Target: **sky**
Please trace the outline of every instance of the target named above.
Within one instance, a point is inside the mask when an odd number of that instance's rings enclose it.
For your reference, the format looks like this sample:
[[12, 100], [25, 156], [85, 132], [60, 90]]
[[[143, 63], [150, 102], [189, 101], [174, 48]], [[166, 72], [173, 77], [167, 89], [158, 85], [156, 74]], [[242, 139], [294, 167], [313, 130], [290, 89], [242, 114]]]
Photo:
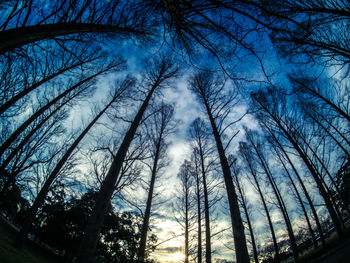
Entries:
[[[219, 64], [216, 58], [202, 48], [195, 47], [193, 57], [189, 56], [184, 52], [172, 48], [169, 36], [165, 34], [147, 45], [131, 40], [110, 40], [101, 44], [102, 49], [111, 57], [122, 56], [126, 59], [126, 70], [100, 77], [96, 85], [96, 89], [91, 97], [72, 107], [69, 117], [65, 122], [67, 130], [73, 134], [86, 125], [95, 113], [93, 108], [102, 106], [109, 96], [109, 91], [116, 81], [124, 78], [127, 74], [131, 74], [139, 78], [147, 63], [154, 58], [164, 55], [178, 63], [181, 69], [178, 77], [171, 83], [171, 87], [163, 90], [163, 100], [175, 105], [175, 111], [174, 118], [178, 123], [176, 131], [167, 138], [169, 145], [167, 152], [170, 164], [161, 171], [158, 190], [160, 195], [159, 199], [165, 201], [154, 207], [151, 223], [152, 233], [158, 235], [159, 247], [150, 255], [161, 263], [179, 262], [184, 259], [183, 250], [184, 243], [183, 230], [176, 220], [177, 212], [174, 207], [179, 183], [177, 176], [180, 167], [184, 160], [190, 158], [191, 150], [188, 133], [188, 129], [191, 123], [198, 117], [206, 118], [206, 114], [193, 93], [189, 90], [188, 80], [199, 69], [215, 70], [223, 76], [222, 68], [226, 73], [228, 89], [237, 88], [240, 95], [238, 103], [231, 110], [230, 121], [244, 117], [230, 129], [225, 132], [228, 136], [240, 131], [232, 142], [228, 151], [235, 154], [238, 149], [239, 142], [245, 139], [243, 126], [259, 132], [260, 129], [252, 114], [244, 115], [249, 109], [248, 100], [249, 92], [273, 83], [280, 86], [289, 85], [286, 79], [287, 74], [291, 72], [297, 72], [298, 67], [294, 67], [276, 53], [268, 35], [247, 32], [245, 36], [247, 41], [255, 50], [261, 61], [251, 52], [234, 46], [235, 53], [227, 52], [230, 56], [222, 57], [223, 69]], [[221, 173], [217, 171], [217, 181], [222, 183], [214, 190], [224, 197], [212, 207], [212, 224], [214, 259], [234, 259], [232, 231], [230, 227], [229, 215]], [[108, 136], [115, 136], [117, 141], [114, 146], [115, 151], [124, 130], [128, 127], [127, 122], [117, 121], [104, 129], [102, 124], [108, 123], [108, 119], [105, 115], [94, 128], [80, 146], [77, 156], [84, 160], [78, 166], [79, 170], [68, 180], [77, 179], [84, 183], [86, 188], [97, 185], [95, 178], [87, 180], [87, 176], [91, 171], [91, 164], [86, 156], [89, 148], [93, 147], [102, 142], [107, 143]], [[257, 211], [253, 218], [256, 232], [260, 234], [257, 239], [262, 246], [270, 243], [270, 239], [266, 233], [266, 222], [260, 219], [265, 216]], [[146, 192], [139, 187], [125, 189], [124, 195], [143, 208]], [[259, 205], [259, 200], [251, 181], [244, 179], [243, 183], [251, 206]], [[272, 219], [276, 226], [276, 230], [280, 239], [285, 238], [286, 231], [281, 223], [281, 215], [276, 209], [272, 209]], [[123, 211], [138, 210], [116, 198], [116, 209]], [[135, 107], [127, 105], [119, 110], [129, 117], [133, 117]], [[286, 197], [289, 209], [294, 213], [297, 208], [293, 199]], [[331, 75], [338, 71], [331, 67], [327, 73]], [[293, 225], [298, 226], [301, 220], [294, 218]], [[224, 39], [218, 39], [214, 37], [219, 47]], [[145, 169], [142, 174], [146, 179], [149, 174]], [[289, 186], [284, 182], [280, 184], [285, 190]], [[80, 187], [76, 192], [83, 191], [84, 187]], [[243, 19], [238, 15], [235, 19]], [[319, 71], [317, 67], [311, 70]], [[112, 129], [118, 127], [118, 132]], [[306, 66], [301, 69], [309, 68]]]
[[[165, 101], [174, 104], [175, 108], [174, 118], [178, 123], [176, 131], [167, 138], [169, 145], [167, 153], [170, 162], [168, 166], [162, 170], [159, 191], [163, 199], [168, 200], [163, 204], [153, 208], [150, 224], [153, 233], [157, 235], [160, 244], [150, 256], [160, 263], [170, 263], [181, 262], [184, 257], [184, 241], [183, 230], [175, 218], [177, 213], [174, 209], [175, 196], [178, 191], [177, 187], [179, 183], [177, 176], [180, 167], [184, 160], [190, 158], [191, 152], [188, 130], [191, 123], [198, 117], [206, 118], [206, 114], [194, 95], [188, 88], [188, 82], [193, 72], [187, 61], [180, 60], [179, 64], [181, 68], [180, 75], [172, 84], [170, 88], [163, 89], [163, 97]], [[69, 126], [77, 127], [78, 123], [82, 124], [91, 118], [91, 112], [88, 117], [86, 112], [90, 112], [91, 105], [98, 105], [105, 100], [109, 89], [117, 79], [121, 79], [128, 74], [139, 76], [146, 62], [158, 55], [159, 50], [164, 49], [164, 42], [158, 47], [146, 48], [135, 44], [131, 41], [124, 41], [115, 48], [115, 42], [102, 47], [113, 56], [120, 55], [127, 59], [127, 69], [121, 73], [104, 76], [100, 78], [96, 86], [97, 88], [92, 98], [76, 106], [67, 122]], [[212, 241], [213, 259], [223, 259], [230, 260], [234, 259], [232, 230], [231, 230], [224, 186], [222, 184], [218, 190], [224, 198], [212, 208], [212, 224], [211, 229], [214, 234]], [[249, 114], [244, 116], [242, 120], [235, 124], [232, 130], [227, 130], [227, 136], [241, 130], [232, 143], [232, 152], [238, 151], [238, 142], [244, 139], [243, 125], [252, 129], [258, 129], [257, 121]], [[258, 81], [262, 79], [259, 63], [246, 60], [245, 64], [241, 63], [239, 69], [243, 71], [234, 77], [245, 77], [250, 73], [250, 77]], [[232, 120], [237, 120], [247, 112], [248, 108], [245, 95], [248, 93], [243, 84], [240, 88], [240, 99], [237, 105], [232, 109]], [[136, 196], [138, 205], [142, 207], [142, 200], [145, 201], [146, 191], [140, 196], [141, 188], [136, 190], [126, 190], [125, 196], [129, 195], [131, 200]], [[89, 173], [89, 163], [79, 166], [84, 175]], [[138, 211], [124, 203], [121, 211]], [[254, 189], [249, 188], [247, 194], [256, 199]], [[200, 61], [202, 65], [206, 63], [216, 64], [216, 61]], [[256, 228], [265, 227], [258, 219]], [[99, 127], [95, 127], [91, 133], [99, 133]], [[165, 50], [159, 53], [171, 52], [165, 46]], [[84, 181], [80, 174], [78, 179]], [[277, 214], [273, 220], [278, 220]], [[191, 233], [194, 235], [195, 229]]]

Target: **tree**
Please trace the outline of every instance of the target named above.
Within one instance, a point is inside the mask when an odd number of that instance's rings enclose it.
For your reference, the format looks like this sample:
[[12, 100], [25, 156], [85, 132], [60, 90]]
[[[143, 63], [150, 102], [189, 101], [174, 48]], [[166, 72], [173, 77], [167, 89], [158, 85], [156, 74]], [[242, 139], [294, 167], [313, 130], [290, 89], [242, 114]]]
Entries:
[[151, 121], [146, 127], [148, 134], [148, 138], [151, 144], [151, 158], [153, 163], [152, 166], [149, 166], [151, 173], [151, 177], [149, 185], [147, 201], [141, 231], [141, 237], [138, 254], [138, 261], [143, 262], [145, 258], [146, 246], [147, 238], [147, 234], [149, 226], [149, 222], [151, 214], [152, 202], [154, 195], [155, 186], [156, 180], [160, 176], [159, 173], [160, 169], [164, 168], [166, 164], [165, 160], [166, 156], [167, 144], [165, 140], [167, 136], [173, 132], [175, 127], [174, 123], [170, 123], [173, 117], [174, 109], [172, 105], [168, 105], [162, 102], [155, 110], [156, 111], [152, 117]]
[[258, 173], [255, 164], [256, 162], [253, 157], [253, 153], [252, 150], [246, 142], [240, 142], [239, 145], [239, 152], [242, 159], [248, 169], [249, 173], [253, 177], [253, 181], [255, 184], [265, 212], [266, 218], [268, 222], [269, 227], [273, 243], [272, 242], [274, 253], [275, 251], [275, 257], [278, 257], [279, 253], [279, 249], [273, 224], [272, 225], [272, 221], [269, 209], [266, 202], [265, 197], [261, 188], [260, 183], [258, 179]]
[[296, 139], [293, 135], [293, 133], [286, 124], [288, 124], [288, 121], [284, 120], [283, 117], [278, 110], [278, 105], [276, 105], [276, 99], [271, 91], [267, 94], [261, 91], [257, 93], [252, 93], [252, 98], [256, 104], [257, 107], [267, 119], [277, 126], [277, 128], [285, 137], [292, 145], [295, 150], [303, 161], [316, 183], [321, 195], [324, 200], [331, 217], [339, 238], [341, 240], [343, 239], [344, 235], [341, 222], [338, 217], [337, 213], [333, 205], [332, 201], [318, 172], [314, 167], [309, 158], [309, 157], [301, 147], [302, 146]]
[[[42, 208], [36, 220], [38, 224], [35, 233], [41, 241], [63, 252], [66, 260], [73, 260], [78, 250], [78, 245], [84, 234], [84, 228], [92, 211], [97, 195], [93, 190], [89, 190], [79, 198], [72, 198], [68, 203], [66, 200], [66, 195], [64, 191], [65, 186], [58, 184], [51, 191], [51, 195]], [[133, 263], [137, 261], [137, 258], [135, 250], [140, 239], [138, 228], [141, 218], [136, 215], [128, 213], [116, 213], [110, 204], [98, 243], [97, 256], [100, 262], [127, 263]], [[145, 262], [151, 262], [146, 259]]]
[[[101, 51], [97, 48], [92, 46], [90, 51], [86, 52], [80, 44], [63, 45], [44, 45], [27, 50], [22, 56], [8, 55], [1, 64], [2, 79], [1, 77], [0, 114], [6, 116], [16, 115], [18, 111], [16, 108], [23, 106], [22, 102], [26, 100], [34, 91], [41, 90], [47, 85], [52, 85], [56, 81], [63, 77], [73, 77], [77, 74], [76, 78], [81, 78], [81, 71], [91, 72], [91, 76], [97, 71], [91, 70], [94, 66], [104, 64], [105, 57]], [[120, 58], [116, 58], [116, 63], [121, 62]]]
[[235, 122], [230, 122], [227, 126], [223, 127], [225, 118], [230, 114], [230, 104], [234, 102], [236, 94], [229, 94], [229, 96], [224, 96], [226, 95], [224, 91], [225, 83], [218, 78], [214, 78], [208, 74], [203, 73], [197, 75], [191, 80], [190, 85], [191, 88], [201, 102], [207, 114], [215, 140], [223, 174], [229, 203], [234, 240], [237, 263], [249, 262], [249, 258], [244, 231], [244, 227], [242, 221], [236, 192], [233, 183], [230, 169], [225, 152], [225, 149], [222, 142], [221, 137], [224, 131]]
[[37, 211], [44, 201], [48, 193], [51, 186], [68, 159], [81, 141], [100, 118], [108, 109], [112, 104], [118, 102], [118, 100], [121, 100], [125, 92], [133, 86], [135, 81], [127, 77], [120, 85], [119, 87], [116, 87], [112, 94], [112, 99], [106, 105], [94, 118], [81, 133], [75, 140], [62, 157], [58, 162], [46, 180], [43, 186], [37, 196], [33, 204], [28, 212], [27, 219], [22, 226], [16, 240], [16, 244], [19, 248], [21, 246], [29, 231], [33, 220], [37, 212]]
[[197, 118], [192, 124], [190, 128], [190, 135], [193, 142], [194, 153], [195, 157], [195, 161], [199, 163], [198, 168], [198, 173], [201, 173], [201, 179], [203, 190], [204, 203], [205, 223], [205, 241], [206, 239], [205, 248], [205, 253], [206, 263], [211, 263], [211, 252], [212, 254], [211, 245], [211, 240], [210, 217], [210, 212], [208, 184], [207, 181], [208, 171], [212, 163], [211, 160], [207, 161], [208, 155], [212, 154], [212, 149], [209, 145], [209, 134], [206, 126], [203, 120]]
[[251, 239], [252, 246], [253, 250], [253, 255], [255, 263], [259, 263], [258, 256], [257, 248], [255, 238], [251, 220], [250, 219], [250, 214], [248, 210], [249, 205], [247, 199], [245, 195], [243, 186], [240, 182], [239, 177], [240, 170], [238, 169], [234, 166], [237, 159], [232, 156], [231, 157], [232, 161], [231, 162], [231, 166], [233, 170], [233, 177], [235, 184], [235, 185], [238, 190], [240, 199], [241, 207], [243, 208], [245, 216], [246, 216], [248, 227]]
[[144, 76], [145, 85], [150, 85], [145, 98], [122, 142], [117, 152], [111, 165], [110, 169], [101, 186], [95, 206], [86, 229], [85, 236], [81, 244], [78, 260], [78, 262], [85, 263], [92, 262], [98, 236], [103, 222], [105, 212], [106, 214], [107, 205], [112, 196], [115, 188], [115, 184], [117, 180], [122, 167], [123, 162], [129, 147], [135, 135], [137, 129], [140, 123], [154, 92], [167, 80], [175, 76], [178, 70], [169, 62], [164, 60], [154, 64], [152, 69], [150, 67], [148, 74]]
[[286, 206], [279, 189], [277, 186], [275, 179], [274, 179], [268, 164], [264, 155], [264, 151], [262, 149], [261, 144], [254, 139], [254, 134], [245, 127], [246, 136], [249, 143], [252, 147], [258, 158], [258, 162], [263, 169], [273, 190], [276, 199], [280, 210], [282, 214], [287, 230], [293, 252], [294, 261], [298, 263], [298, 249], [293, 231], [291, 222]]
[[[85, 90], [91, 86], [92, 82], [96, 77], [104, 74], [112, 70], [117, 70], [124, 61], [118, 59], [96, 73], [85, 78], [65, 90], [46, 104], [40, 108], [34, 113], [14, 131], [6, 140], [0, 147], [0, 158], [4, 153], [15, 141], [26, 129], [29, 126], [44, 113], [53, 106], [57, 104], [61, 101], [64, 101], [64, 99], [75, 94], [76, 91]], [[2, 165], [5, 166], [5, 164]]]
[[189, 251], [190, 243], [189, 237], [192, 224], [191, 222], [193, 217], [191, 210], [193, 203], [192, 193], [193, 183], [192, 177], [191, 173], [193, 172], [193, 168], [188, 160], [185, 160], [181, 166], [178, 175], [177, 175], [180, 181], [180, 194], [177, 198], [177, 204], [180, 216], [176, 218], [177, 222], [181, 225], [184, 230], [184, 263], [189, 263]]

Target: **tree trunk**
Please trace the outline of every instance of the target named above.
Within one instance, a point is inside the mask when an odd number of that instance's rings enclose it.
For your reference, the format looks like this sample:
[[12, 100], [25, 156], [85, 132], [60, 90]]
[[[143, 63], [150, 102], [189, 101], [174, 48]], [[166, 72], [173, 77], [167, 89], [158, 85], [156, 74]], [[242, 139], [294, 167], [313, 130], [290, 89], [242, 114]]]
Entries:
[[338, 140], [318, 119], [313, 116], [311, 115], [313, 114], [308, 114], [309, 117], [319, 126], [326, 132], [328, 136], [332, 138], [332, 139], [342, 150], [346, 155], [348, 157], [350, 157], [350, 152], [344, 148], [344, 146]]
[[11, 29], [0, 32], [0, 54], [3, 54], [7, 52], [23, 46], [27, 44], [36, 42], [41, 40], [54, 38], [55, 37], [69, 35], [73, 34], [90, 33], [117, 33], [127, 35], [133, 34], [138, 35], [145, 35], [146, 32], [130, 28], [125, 28], [114, 25], [92, 24], [87, 23], [65, 22], [61, 22], [59, 23], [49, 24], [45, 24], [30, 26], [23, 27]]
[[205, 105], [207, 112], [211, 125], [213, 133], [215, 139], [220, 161], [225, 183], [230, 210], [232, 226], [237, 263], [249, 263], [249, 256], [247, 248], [245, 235], [244, 231], [244, 227], [242, 222], [237, 196], [234, 187], [230, 170], [229, 166], [223, 145], [213, 117], [209, 106], [205, 100]]
[[269, 211], [263, 194], [261, 189], [260, 186], [259, 182], [251, 164], [248, 164], [248, 166], [255, 182], [261, 200], [263, 204], [264, 209], [269, 226], [273, 242], [275, 253], [275, 257], [278, 257], [279, 255], [279, 249], [276, 238], [274, 229]]
[[109, 102], [105, 108], [94, 118], [73, 143], [66, 152], [57, 164], [45, 182], [34, 202], [27, 214], [26, 219], [21, 228], [16, 239], [16, 246], [20, 248], [23, 244], [23, 242], [28, 234], [29, 233], [32, 222], [36, 215], [37, 211], [43, 203], [49, 191], [51, 186], [62, 168], [70, 156], [76, 148], [80, 142], [85, 136], [93, 126], [104, 113], [112, 104], [116, 100], [113, 97], [113, 100]]
[[205, 225], [206, 245], [206, 263], [211, 263], [211, 248], [210, 219], [209, 203], [208, 196], [208, 192], [206, 180], [205, 166], [204, 163], [204, 156], [202, 147], [202, 143], [199, 137], [199, 150], [201, 165], [202, 176], [203, 184], [204, 204], [205, 218]]
[[260, 161], [260, 163], [264, 170], [266, 175], [267, 176], [272, 188], [277, 200], [280, 209], [284, 219], [289, 237], [291, 245], [293, 252], [294, 261], [298, 263], [298, 248], [296, 243], [295, 238], [291, 224], [285, 204], [282, 198], [279, 190], [277, 186], [266, 161], [257, 147], [254, 143], [252, 138], [249, 136], [249, 132], [248, 131], [247, 136], [257, 155]]
[[[309, 87], [303, 82], [297, 79], [293, 79], [293, 80], [307, 90], [317, 98], [318, 98], [324, 102], [328, 105], [334, 110], [339, 113], [339, 115], [343, 117], [349, 122], [350, 122], [350, 117], [346, 112], [341, 109], [336, 105], [328, 99], [315, 90]], [[350, 52], [348, 55], [348, 58], [350, 58]]]
[[312, 200], [305, 186], [303, 181], [300, 176], [293, 163], [289, 157], [287, 153], [276, 137], [273, 133], [269, 128], [265, 126], [280, 149], [286, 158], [291, 167], [292, 167], [293, 171], [297, 178], [300, 184], [311, 209], [312, 213], [316, 223], [317, 228], [321, 241], [323, 247], [327, 246], [326, 245], [323, 232], [320, 221], [315, 208], [313, 204]]
[[296, 150], [310, 172], [315, 181], [320, 193], [324, 200], [327, 208], [329, 212], [333, 223], [338, 235], [339, 240], [344, 240], [344, 235], [343, 230], [337, 214], [335, 210], [327, 192], [324, 187], [322, 182], [317, 172], [313, 167], [308, 158], [302, 150], [299, 145], [284, 127], [277, 117], [272, 114], [263, 104], [256, 100], [268, 115], [270, 116], [293, 146], [295, 150]]
[[15, 147], [9, 155], [4, 161], [1, 165], [0, 170], [5, 169], [6, 169], [7, 166], [16, 155], [18, 152], [40, 128], [56, 113], [64, 106], [70, 101], [76, 97], [85, 90], [89, 88], [90, 87], [87, 87], [79, 91], [71, 97], [69, 98], [56, 108], [37, 125], [30, 131], [20, 143], [17, 147]]
[[159, 155], [161, 144], [162, 138], [162, 134], [162, 130], [156, 146], [156, 151], [153, 164], [151, 178], [150, 185], [148, 193], [147, 203], [141, 231], [140, 248], [139, 246], [138, 257], [139, 262], [144, 262], [145, 256], [146, 243], [147, 239], [147, 234], [149, 226], [149, 222], [151, 210], [153, 195], [155, 182], [156, 178]]
[[317, 245], [316, 238], [313, 230], [311, 224], [310, 220], [305, 207], [304, 203], [296, 186], [288, 170], [280, 156], [278, 152], [277, 154], [282, 165], [287, 174], [289, 179], [291, 183], [295, 193], [296, 193], [299, 203], [302, 208], [304, 215], [305, 219], [307, 223], [308, 228], [311, 235], [312, 240], [315, 247], [316, 249]]
[[196, 179], [196, 190], [197, 208], [197, 223], [198, 227], [197, 246], [197, 261], [198, 263], [202, 263], [202, 239], [201, 212], [201, 207], [200, 188], [200, 183], [199, 178], [198, 171], [196, 168], [196, 175], [195, 173]]
[[185, 255], [184, 263], [189, 263], [189, 196], [188, 189], [186, 186], [185, 203], [185, 250], [184, 257]]
[[236, 173], [235, 175], [235, 179], [238, 191], [240, 195], [242, 202], [242, 206], [244, 210], [244, 212], [246, 216], [248, 226], [252, 244], [253, 252], [254, 259], [255, 263], [259, 263], [257, 250], [256, 245], [255, 238], [252, 226], [249, 215], [247, 206], [245, 200], [242, 188], [241, 187], [238, 179], [238, 175]]
[[107, 175], [102, 183], [94, 208], [88, 222], [88, 224], [85, 230], [85, 234], [78, 253], [78, 263], [92, 263], [97, 243], [100, 230], [103, 224], [105, 214], [107, 211], [110, 200], [112, 197], [119, 174], [127, 152], [134, 137], [137, 129], [142, 119], [144, 113], [155, 90], [160, 85], [162, 74], [166, 72], [162, 72], [155, 82], [141, 106], [132, 123], [121, 144], [109, 170]]

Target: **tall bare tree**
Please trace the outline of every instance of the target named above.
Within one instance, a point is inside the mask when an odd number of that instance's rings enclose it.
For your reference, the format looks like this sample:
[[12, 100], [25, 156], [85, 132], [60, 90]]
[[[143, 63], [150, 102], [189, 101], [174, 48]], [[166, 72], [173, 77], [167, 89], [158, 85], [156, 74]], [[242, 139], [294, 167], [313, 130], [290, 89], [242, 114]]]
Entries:
[[192, 142], [194, 148], [194, 152], [198, 159], [199, 165], [198, 169], [201, 174], [201, 180], [203, 187], [204, 208], [205, 218], [205, 253], [206, 263], [211, 263], [211, 256], [212, 252], [211, 245], [211, 240], [210, 217], [210, 211], [208, 182], [208, 172], [213, 161], [208, 160], [210, 155], [212, 154], [212, 148], [209, 143], [209, 133], [204, 121], [199, 118], [197, 118], [192, 124], [190, 128], [190, 134]]
[[192, 224], [192, 220], [193, 214], [192, 216], [191, 208], [193, 204], [193, 200], [192, 196], [193, 192], [193, 181], [192, 179], [193, 167], [190, 162], [191, 161], [185, 160], [181, 167], [179, 172], [178, 177], [180, 181], [180, 195], [178, 196], [177, 209], [181, 209], [177, 213], [179, 216], [176, 217], [177, 222], [181, 225], [184, 230], [184, 263], [189, 263], [190, 232]]
[[109, 202], [113, 194], [118, 177], [121, 170], [124, 159], [138, 127], [154, 93], [166, 81], [176, 76], [178, 69], [169, 62], [163, 60], [160, 62], [154, 63], [153, 67], [150, 68], [144, 78], [144, 85], [146, 85], [146, 96], [142, 103], [123, 140], [115, 156], [108, 173], [103, 182], [99, 191], [95, 206], [86, 229], [85, 235], [79, 251], [78, 262], [85, 263], [92, 262], [98, 238], [98, 235], [102, 226], [105, 213]]
[[221, 80], [210, 75], [211, 74], [202, 73], [193, 77], [190, 83], [191, 89], [196, 95], [204, 108], [209, 120], [215, 140], [223, 174], [229, 203], [231, 218], [232, 228], [234, 240], [237, 263], [249, 262], [249, 257], [247, 248], [245, 235], [236, 192], [233, 183], [231, 173], [224, 146], [221, 138], [226, 129], [236, 123], [229, 120], [229, 124], [225, 125], [225, 121], [230, 112], [232, 104], [236, 102], [237, 94], [226, 94], [225, 89], [225, 81]]
[[146, 126], [147, 131], [151, 146], [151, 156], [153, 164], [149, 166], [151, 172], [151, 176], [148, 190], [148, 194], [145, 212], [144, 213], [143, 222], [141, 230], [141, 236], [139, 249], [138, 254], [138, 261], [143, 262], [145, 258], [146, 247], [150, 216], [151, 216], [152, 200], [153, 200], [156, 181], [159, 176], [160, 169], [164, 168], [166, 164], [165, 160], [166, 156], [167, 144], [165, 140], [170, 133], [174, 131], [175, 126], [171, 121], [173, 117], [174, 109], [172, 105], [168, 105], [164, 103], [161, 103], [152, 117], [150, 122]]
[[238, 160], [232, 156], [231, 159], [231, 166], [233, 170], [233, 176], [236, 188], [238, 189], [240, 199], [241, 207], [243, 208], [245, 216], [247, 220], [247, 223], [251, 239], [251, 242], [253, 251], [253, 255], [255, 263], [259, 262], [257, 249], [254, 232], [252, 222], [250, 218], [249, 206], [247, 197], [245, 195], [244, 187], [241, 183], [239, 179], [239, 176], [240, 170], [235, 166], [232, 165]]
[[273, 243], [274, 253], [275, 251], [275, 257], [278, 257], [279, 253], [279, 247], [278, 245], [274, 227], [272, 221], [269, 208], [268, 208], [266, 199], [261, 188], [259, 179], [258, 178], [258, 173], [255, 165], [255, 161], [253, 157], [253, 153], [251, 149], [246, 142], [240, 142], [239, 149], [240, 156], [247, 167], [250, 174], [253, 178], [253, 182], [254, 182], [263, 206], [268, 223]]
[[344, 237], [344, 234], [341, 220], [339, 219], [330, 195], [327, 191], [324, 183], [319, 173], [315, 168], [309, 157], [302, 147], [298, 140], [294, 137], [293, 132], [289, 129], [288, 124], [288, 120], [285, 119], [283, 115], [286, 112], [281, 112], [278, 106], [276, 98], [272, 92], [266, 93], [260, 91], [257, 93], [253, 93], [252, 97], [257, 107], [265, 117], [276, 127], [291, 144], [302, 160], [306, 166], [315, 181], [319, 191], [326, 205], [339, 238], [341, 241]]

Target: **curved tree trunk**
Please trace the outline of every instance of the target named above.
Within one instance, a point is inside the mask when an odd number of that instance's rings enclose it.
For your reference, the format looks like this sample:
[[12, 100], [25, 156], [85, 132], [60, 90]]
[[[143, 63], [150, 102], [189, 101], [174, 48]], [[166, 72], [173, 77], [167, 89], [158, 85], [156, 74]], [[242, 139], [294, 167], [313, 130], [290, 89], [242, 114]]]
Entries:
[[29, 26], [16, 28], [7, 30], [0, 32], [0, 54], [3, 54], [7, 52], [23, 46], [27, 44], [36, 42], [42, 40], [62, 36], [75, 34], [90, 33], [115, 33], [127, 35], [133, 34], [136, 35], [145, 35], [146, 32], [139, 30], [131, 28], [122, 27], [115, 25], [94, 24], [73, 22], [60, 22], [58, 23]]

